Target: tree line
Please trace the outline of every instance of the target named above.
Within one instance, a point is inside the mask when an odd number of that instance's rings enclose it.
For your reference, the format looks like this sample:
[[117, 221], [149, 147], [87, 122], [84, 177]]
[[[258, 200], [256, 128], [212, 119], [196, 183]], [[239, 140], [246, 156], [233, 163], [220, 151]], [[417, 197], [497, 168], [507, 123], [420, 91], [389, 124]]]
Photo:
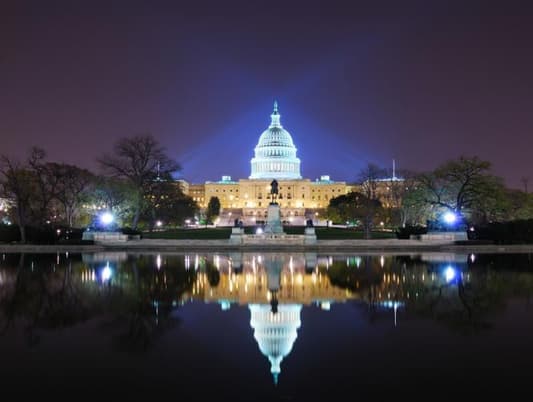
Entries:
[[363, 229], [368, 239], [373, 229], [386, 227], [390, 228], [421, 227], [438, 220], [447, 212], [452, 213], [468, 227], [487, 225], [496, 222], [504, 222], [533, 219], [533, 195], [527, 192], [527, 184], [524, 191], [505, 187], [503, 179], [491, 172], [491, 163], [475, 157], [462, 156], [456, 159], [446, 161], [432, 171], [424, 172], [401, 171], [398, 177], [391, 177], [385, 169], [373, 164], [368, 164], [359, 174], [359, 190], [331, 199], [327, 211], [327, 218], [335, 222], [348, 223], [354, 222]]
[[167, 155], [165, 148], [151, 135], [143, 135], [120, 139], [115, 143], [112, 151], [97, 159], [100, 170], [98, 174], [71, 164], [49, 161], [45, 150], [33, 146], [24, 160], [19, 160], [4, 154], [0, 154], [0, 197], [7, 201], [7, 206], [0, 211], [0, 218], [16, 223], [19, 228], [21, 242], [26, 242], [26, 232], [28, 227], [52, 227], [61, 225], [68, 228], [93, 225], [98, 211], [109, 211], [119, 218], [121, 225], [136, 230], [140, 228], [153, 229], [159, 220], [167, 225], [181, 225], [185, 219], [192, 217], [198, 209], [197, 204], [188, 196], [174, 179], [172, 175], [180, 170], [180, 165]]
[[[63, 226], [68, 228], [91, 226], [98, 210], [112, 211], [124, 228], [152, 230], [160, 220], [167, 226], [179, 226], [199, 212], [199, 207], [183, 190], [172, 177], [180, 169], [180, 165], [167, 155], [166, 151], [152, 135], [118, 139], [111, 152], [97, 159], [100, 171], [95, 173], [77, 166], [48, 160], [45, 150], [34, 146], [23, 161], [0, 153], [0, 198], [7, 200], [7, 208], [0, 207], [0, 218], [16, 223], [20, 232], [20, 241], [26, 242], [26, 228]], [[384, 169], [371, 163], [359, 172], [357, 190], [331, 199], [326, 212], [329, 221], [353, 224], [363, 229], [368, 239], [375, 228], [417, 228], [437, 220], [446, 212], [452, 212], [468, 226], [533, 219], [533, 195], [527, 192], [527, 180], [523, 177], [524, 191], [507, 188], [502, 179], [492, 173], [490, 162], [474, 157], [463, 156], [445, 162], [432, 171], [424, 172], [400, 171], [398, 177], [393, 177]], [[204, 220], [211, 220], [220, 212], [220, 201], [211, 199]]]

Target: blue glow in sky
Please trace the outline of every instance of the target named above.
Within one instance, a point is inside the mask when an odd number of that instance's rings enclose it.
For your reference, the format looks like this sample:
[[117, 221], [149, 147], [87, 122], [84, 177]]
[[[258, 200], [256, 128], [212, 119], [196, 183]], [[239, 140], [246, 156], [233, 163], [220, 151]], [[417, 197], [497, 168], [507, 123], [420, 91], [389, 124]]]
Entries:
[[293, 136], [304, 177], [313, 179], [327, 173], [335, 180], [354, 181], [368, 161], [389, 168], [395, 158], [398, 169], [428, 170], [453, 157], [474, 155], [492, 162], [495, 173], [504, 177], [509, 185], [520, 188], [520, 177], [533, 176], [530, 154], [533, 147], [533, 119], [531, 97], [533, 63], [531, 18], [533, 11], [526, 1], [492, 5], [485, 1], [453, 2], [406, 1], [373, 2], [296, 0], [273, 8], [272, 2], [231, 1], [183, 2], [86, 2], [56, 1], [53, 8], [47, 2], [33, 1], [6, 4], [0, 17], [2, 27], [0, 65], [3, 80], [0, 95], [0, 136], [3, 152], [22, 157], [33, 144], [47, 149], [50, 160], [72, 163], [97, 170], [96, 158], [109, 150], [116, 139], [151, 132], [183, 167], [180, 175], [193, 183], [219, 179], [223, 175], [247, 179], [254, 148], [262, 131], [268, 126], [273, 99], [279, 99], [283, 125]]

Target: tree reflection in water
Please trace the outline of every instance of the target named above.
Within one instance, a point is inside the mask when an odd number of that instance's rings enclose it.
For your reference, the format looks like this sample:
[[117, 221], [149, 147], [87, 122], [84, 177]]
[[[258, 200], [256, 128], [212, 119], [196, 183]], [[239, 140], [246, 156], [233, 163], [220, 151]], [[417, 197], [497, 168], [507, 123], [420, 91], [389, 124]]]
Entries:
[[50, 254], [26, 256], [24, 253], [17, 255], [9, 255], [8, 261], [19, 260], [14, 269], [4, 271], [6, 286], [2, 286], [2, 292], [0, 297], [1, 325], [1, 333], [5, 333], [18, 320], [23, 325], [28, 345], [33, 346], [39, 343], [40, 337], [37, 330], [71, 326], [88, 318], [89, 312], [85, 303], [84, 289], [73, 281], [73, 261], [69, 261], [62, 266], [58, 266], [56, 256]]
[[143, 351], [162, 334], [179, 324], [178, 318], [170, 313], [178, 307], [182, 295], [191, 290], [196, 278], [196, 271], [185, 268], [183, 258], [178, 256], [161, 257], [157, 255], [154, 262], [153, 256], [128, 257], [121, 270], [123, 275], [127, 272], [131, 272], [132, 281], [128, 281], [128, 277], [124, 278], [124, 282], [131, 285], [131, 295], [127, 300], [127, 307], [118, 311], [117, 318], [119, 322], [127, 320], [127, 330], [115, 337], [115, 345], [130, 351]]
[[530, 298], [533, 293], [533, 262], [530, 254], [508, 255], [499, 255], [489, 254], [474, 256], [473, 254], [463, 256], [435, 255], [427, 259], [424, 255], [412, 256], [396, 256], [383, 259], [369, 256], [358, 257], [357, 264], [351, 264], [346, 260], [334, 260], [327, 268], [321, 267], [322, 272], [327, 274], [332, 284], [351, 291], [355, 299], [365, 300], [369, 308], [369, 318], [372, 322], [377, 312], [384, 306], [395, 307], [401, 305], [405, 311], [412, 315], [433, 319], [455, 330], [466, 333], [489, 329], [491, 315], [505, 308], [506, 303], [514, 298]]
[[[110, 253], [85, 255], [45, 254], [4, 254], [0, 263], [0, 335], [17, 326], [23, 329], [28, 346], [37, 346], [46, 330], [69, 327], [93, 318], [103, 318], [101, 329], [112, 336], [115, 346], [130, 351], [144, 351], [162, 334], [179, 324], [173, 311], [179, 308], [185, 297], [203, 301], [230, 300], [224, 292], [233, 292], [232, 297], [240, 293], [239, 303], [246, 303], [252, 296], [266, 298], [248, 302], [268, 303], [261, 280], [256, 279], [265, 272], [254, 271], [260, 257], [254, 254], [246, 255], [197, 257], [193, 267], [189, 265], [191, 256], [172, 254], [142, 254]], [[530, 298], [533, 291], [533, 262], [530, 254], [504, 255], [426, 255], [386, 256], [366, 255], [320, 256], [307, 254], [300, 257], [281, 255], [285, 259], [281, 273], [282, 287], [276, 296], [280, 305], [286, 302], [308, 304], [319, 294], [323, 303], [352, 300], [365, 303], [368, 308], [368, 318], [372, 323], [386, 308], [401, 308], [402, 313], [435, 320], [455, 330], [467, 333], [490, 328], [491, 315], [502, 310], [512, 298]], [[230, 268], [220, 268], [218, 261], [232, 261]], [[288, 286], [297, 275], [300, 282]], [[305, 300], [297, 300], [300, 291]], [[244, 289], [248, 287], [251, 291], [245, 296]]]
[[178, 256], [164, 258], [152, 256], [129, 257], [124, 260], [91, 258], [89, 262], [83, 260], [79, 254], [66, 257], [53, 254], [32, 255], [18, 254], [6, 254], [1, 264], [0, 301], [0, 334], [4, 334], [16, 325], [23, 326], [28, 346], [38, 345], [43, 331], [67, 327], [98, 317], [103, 317], [105, 321], [101, 328], [112, 332], [118, 347], [133, 351], [146, 349], [159, 334], [176, 326], [177, 320], [170, 313], [177, 308], [182, 294], [190, 290], [196, 278], [196, 271], [186, 269], [182, 258]]

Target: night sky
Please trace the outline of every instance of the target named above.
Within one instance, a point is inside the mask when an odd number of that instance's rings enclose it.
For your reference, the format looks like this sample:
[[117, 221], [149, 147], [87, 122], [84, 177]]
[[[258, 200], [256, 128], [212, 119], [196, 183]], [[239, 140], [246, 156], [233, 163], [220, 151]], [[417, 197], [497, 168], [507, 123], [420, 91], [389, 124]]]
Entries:
[[313, 179], [324, 173], [336, 180], [354, 181], [367, 162], [390, 166], [394, 157], [398, 167], [426, 171], [451, 158], [476, 155], [493, 163], [495, 173], [504, 177], [508, 186], [520, 188], [520, 177], [533, 175], [533, 9], [527, 2], [449, 1], [269, 1], [101, 1], [41, 1], [8, 1], [0, 4], [0, 152], [22, 157], [32, 144], [46, 148], [50, 158], [97, 170], [96, 158], [111, 149], [115, 139], [151, 132], [183, 167], [180, 176], [194, 183], [219, 179], [222, 174], [238, 178], [248, 178], [253, 150], [262, 131], [268, 127], [273, 100], [278, 99], [283, 126], [292, 134], [302, 163], [302, 176]]

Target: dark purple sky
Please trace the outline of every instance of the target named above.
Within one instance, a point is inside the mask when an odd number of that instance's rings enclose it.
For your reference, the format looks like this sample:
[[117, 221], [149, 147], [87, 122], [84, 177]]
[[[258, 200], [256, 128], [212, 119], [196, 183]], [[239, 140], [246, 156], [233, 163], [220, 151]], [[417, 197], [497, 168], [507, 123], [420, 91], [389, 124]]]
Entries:
[[359, 171], [368, 161], [390, 167], [393, 157], [400, 168], [427, 170], [460, 155], [475, 155], [493, 162], [494, 172], [504, 177], [508, 185], [519, 188], [521, 176], [533, 176], [533, 9], [524, 2], [501, 1], [493, 7], [488, 1], [345, 1], [239, 1], [134, 1], [2, 2], [0, 9], [0, 132], [2, 154], [23, 155], [31, 145], [43, 146], [51, 159], [96, 169], [95, 157], [110, 150], [115, 139], [151, 132], [183, 166], [182, 177], [195, 182], [218, 179], [224, 174], [237, 178], [248, 178], [253, 150], [262, 131], [267, 127], [274, 98], [279, 101], [283, 125], [292, 135], [302, 162], [302, 176], [313, 179], [324, 173], [338, 180], [355, 181]]

